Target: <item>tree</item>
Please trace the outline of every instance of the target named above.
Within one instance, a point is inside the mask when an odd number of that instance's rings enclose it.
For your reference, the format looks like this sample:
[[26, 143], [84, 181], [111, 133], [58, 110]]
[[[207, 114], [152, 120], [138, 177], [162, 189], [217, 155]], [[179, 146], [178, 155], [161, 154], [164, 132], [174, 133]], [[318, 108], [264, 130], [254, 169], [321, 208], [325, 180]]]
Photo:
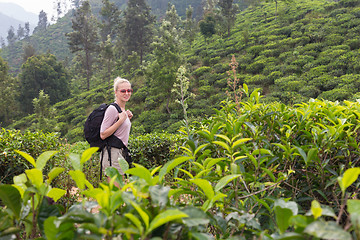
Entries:
[[152, 45], [153, 49], [153, 58], [149, 67], [149, 72], [148, 73], [150, 81], [150, 90], [153, 94], [146, 99], [151, 101], [155, 98], [157, 102], [166, 102], [166, 108], [168, 113], [171, 113], [169, 106], [170, 101], [171, 97], [171, 90], [173, 87], [177, 72], [178, 69], [182, 63], [181, 46], [181, 41], [179, 37], [179, 31], [169, 22], [165, 20], [162, 23], [159, 30], [159, 36], [156, 37]]
[[216, 23], [215, 17], [213, 13], [209, 12], [211, 13], [207, 13], [204, 17], [204, 19], [199, 22], [199, 26], [201, 34], [204, 36], [205, 40], [206, 40], [216, 33], [215, 29]]
[[24, 38], [25, 34], [25, 30], [21, 25], [20, 23], [17, 30], [17, 39], [20, 40]]
[[102, 70], [104, 77], [102, 78], [108, 81], [110, 87], [112, 84], [112, 73], [114, 69], [115, 63], [115, 59], [114, 46], [111, 38], [108, 34], [108, 38], [105, 42], [101, 43], [100, 49], [100, 55], [99, 60], [102, 66]]
[[39, 93], [38, 98], [34, 98], [32, 102], [34, 110], [36, 122], [35, 122], [28, 128], [31, 130], [37, 131], [41, 130], [44, 132], [54, 132], [58, 130], [57, 123], [56, 119], [52, 117], [55, 113], [53, 108], [52, 107], [51, 108], [49, 95], [44, 93], [44, 90], [40, 90]]
[[34, 32], [34, 33], [40, 31], [42, 31], [46, 29], [48, 25], [48, 21], [46, 11], [45, 13], [42, 9], [39, 14], [39, 19], [37, 27], [35, 27]]
[[101, 18], [101, 22], [100, 26], [101, 30], [100, 32], [101, 38], [103, 42], [107, 41], [109, 35], [111, 39], [115, 39], [119, 35], [121, 26], [121, 10], [119, 10], [115, 4], [116, 3], [112, 3], [108, 0], [102, 0], [103, 6], [100, 12]]
[[196, 29], [197, 31], [195, 19], [194, 21], [193, 16], [193, 9], [190, 5], [189, 8], [186, 9], [186, 18], [184, 22], [183, 21], [184, 29], [184, 36], [186, 40], [190, 43], [191, 43], [194, 41], [196, 34]]
[[217, 3], [222, 0], [206, 0], [206, 1], [203, 8], [204, 14], [204, 15], [210, 12], [215, 12]]
[[0, 48], [4, 48], [6, 46], [4, 38], [0, 36]]
[[19, 108], [19, 106], [16, 100], [18, 91], [17, 90], [17, 89], [19, 85], [16, 81], [16, 78], [12, 78], [12, 77], [8, 75], [8, 69], [9, 69], [7, 64], [0, 56], [0, 95], [3, 96], [7, 96], [5, 97], [1, 97], [0, 100], [0, 126], [10, 124], [12, 119], [17, 115]]
[[16, 40], [15, 30], [13, 26], [9, 26], [11, 27], [9, 28], [7, 37], [8, 45], [10, 46], [14, 44]]
[[166, 12], [165, 19], [166, 21], [170, 22], [170, 24], [174, 27], [178, 27], [180, 23], [181, 20], [174, 5], [170, 3], [168, 4], [168, 8]]
[[21, 73], [19, 75], [21, 89], [20, 90], [20, 95], [19, 102], [20, 102], [24, 112], [29, 113], [33, 113], [32, 100], [37, 97], [40, 90], [42, 90], [49, 95], [51, 104], [67, 99], [70, 95], [69, 84], [69, 75], [61, 63], [57, 61], [55, 56], [51, 54], [46, 54], [42, 55], [38, 55], [28, 58], [26, 62], [22, 65], [21, 69]]
[[25, 36], [24, 36], [26, 40], [29, 40], [30, 34], [30, 23], [29, 22], [25, 22], [25, 34], [24, 32]]
[[145, 0], [129, 0], [127, 7], [124, 12], [124, 30], [123, 34], [125, 54], [126, 56], [130, 55], [135, 51], [140, 57], [140, 65], [143, 61], [143, 57], [149, 48], [153, 34], [152, 26], [155, 20], [155, 18], [151, 13], [150, 7], [146, 4]]
[[236, 18], [236, 15], [239, 9], [239, 8], [237, 4], [234, 4], [234, 0], [220, 0], [218, 3], [220, 10], [222, 16], [225, 20], [227, 31], [228, 38], [230, 35], [230, 31], [235, 22]]
[[97, 41], [98, 43], [98, 33], [97, 22], [96, 18], [92, 14], [90, 5], [89, 1], [84, 1], [79, 9], [76, 10], [74, 18], [72, 20], [72, 26], [73, 32], [66, 34], [69, 41], [69, 47], [72, 53], [77, 53], [77, 57], [81, 62], [79, 72], [83, 73], [84, 77], [86, 77], [86, 89], [90, 91], [90, 80], [93, 73], [93, 55], [97, 52], [98, 48]]
[[31, 57], [35, 55], [35, 51], [34, 47], [30, 44], [26, 44], [23, 49], [24, 49], [23, 58], [23, 62], [26, 62], [29, 57]]

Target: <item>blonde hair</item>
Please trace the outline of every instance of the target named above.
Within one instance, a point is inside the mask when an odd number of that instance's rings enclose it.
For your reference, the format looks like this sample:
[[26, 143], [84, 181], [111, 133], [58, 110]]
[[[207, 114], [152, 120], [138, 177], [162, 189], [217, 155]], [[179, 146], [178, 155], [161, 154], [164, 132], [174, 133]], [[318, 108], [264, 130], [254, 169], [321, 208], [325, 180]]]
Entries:
[[131, 87], [131, 83], [129, 81], [129, 80], [119, 77], [116, 77], [114, 80], [114, 91], [115, 93], [118, 89], [118, 85], [125, 82], [130, 84], [130, 85]]

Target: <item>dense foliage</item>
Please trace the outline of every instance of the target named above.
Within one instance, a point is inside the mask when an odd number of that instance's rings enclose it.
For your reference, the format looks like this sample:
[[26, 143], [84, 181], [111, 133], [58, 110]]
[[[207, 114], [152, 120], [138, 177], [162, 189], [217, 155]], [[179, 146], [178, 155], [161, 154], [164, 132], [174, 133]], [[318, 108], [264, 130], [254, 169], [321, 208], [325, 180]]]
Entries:
[[[181, 154], [165, 164], [148, 169], [136, 163], [133, 168], [124, 167], [129, 181], [124, 182], [115, 169], [107, 168], [107, 174], [112, 177], [112, 181], [94, 186], [87, 178], [85, 165], [97, 149], [88, 149], [81, 154], [69, 153], [68, 158], [69, 167], [53, 167], [43, 180], [42, 171], [56, 151], [45, 152], [36, 159], [22, 152], [16, 151], [31, 164], [31, 169], [16, 177], [13, 185], [0, 185], [1, 199], [8, 208], [0, 212], [3, 220], [0, 229], [2, 236], [19, 238], [26, 235], [28, 239], [41, 236], [47, 239], [76, 239], [80, 238], [111, 239], [116, 236], [125, 239], [228, 239], [333, 239], [349, 240], [359, 238], [358, 223], [360, 201], [356, 199], [359, 170], [356, 166], [358, 162], [359, 137], [358, 130], [360, 103], [347, 101], [342, 104], [337, 102], [313, 100], [290, 107], [280, 103], [260, 103], [261, 96], [258, 89], [250, 94], [245, 84], [243, 91], [244, 99], [237, 108], [235, 103], [224, 102], [221, 109], [204, 121], [191, 124], [188, 130], [183, 129], [185, 143], [181, 148]], [[53, 185], [60, 174], [67, 174], [81, 195], [80, 203], [72, 202], [64, 207], [60, 204], [63, 198], [69, 198], [67, 191]]]
[[[94, 96], [94, 100], [78, 101], [86, 83], [85, 78], [78, 69], [82, 64], [78, 57], [68, 69], [72, 79], [70, 83], [73, 98], [55, 106], [58, 121], [61, 126], [61, 133], [71, 141], [82, 140], [81, 128], [87, 113], [98, 104], [111, 101], [111, 80], [117, 75], [130, 79], [135, 90], [129, 107], [134, 111], [133, 127], [142, 128], [146, 132], [167, 130], [174, 133], [183, 118], [182, 111], [176, 103], [176, 97], [172, 92], [172, 84], [175, 80], [177, 68], [183, 65], [187, 67], [187, 75], [190, 80], [190, 91], [196, 96], [189, 101], [188, 117], [194, 119], [200, 119], [213, 113], [213, 109], [218, 107], [220, 102], [228, 97], [225, 93], [229, 88], [227, 82], [230, 58], [234, 55], [238, 63], [237, 71], [238, 85], [245, 83], [252, 89], [259, 87], [264, 97], [263, 102], [279, 101], [289, 104], [303, 102], [310, 98], [334, 100], [356, 99], [359, 85], [358, 52], [359, 47], [357, 34], [358, 24], [358, 1], [343, 1], [336, 2], [310, 1], [283, 3], [259, 3], [244, 10], [237, 15], [236, 21], [228, 36], [226, 25], [219, 12], [213, 12], [215, 34], [205, 40], [196, 27], [194, 32], [189, 32], [186, 27], [191, 25], [192, 17], [180, 20], [176, 10], [170, 6], [160, 24], [154, 25], [155, 36], [151, 45], [151, 53], [145, 56], [141, 66], [140, 53], [125, 54], [125, 46], [121, 45], [124, 33], [115, 29], [109, 30], [109, 25], [103, 24], [101, 30], [112, 34], [116, 31], [115, 41], [110, 38], [103, 39], [99, 46], [100, 52], [94, 66], [94, 73], [91, 78], [89, 96]], [[102, 21], [113, 19], [113, 25], [121, 28], [124, 24], [113, 18], [110, 9], [105, 8], [101, 14], [102, 4], [97, 2], [91, 10], [102, 15]], [[33, 122], [23, 120], [12, 125], [23, 129], [29, 127], [25, 122]], [[56, 29], [56, 25], [52, 25], [45, 30], [50, 33]], [[103, 93], [106, 97], [99, 95], [99, 86], [107, 90]], [[21, 114], [15, 110], [14, 115], [6, 117], [13, 119]], [[118, 15], [123, 16], [124, 9], [119, 9]], [[63, 27], [65, 18], [58, 20]], [[2, 53], [9, 57], [6, 48]], [[69, 111], [70, 107], [79, 111]], [[65, 103], [77, 105], [71, 107]], [[34, 35], [34, 39], [38, 36], [41, 32]]]
[[[21, 156], [17, 154], [14, 150], [24, 151], [31, 155], [36, 157], [45, 151], [52, 150], [57, 150], [61, 149], [64, 144], [59, 138], [59, 134], [53, 133], [33, 132], [27, 131], [23, 133], [18, 130], [7, 130], [2, 128], [0, 134], [0, 177], [1, 175], [0, 183], [10, 183], [13, 181], [13, 177], [23, 172], [30, 167], [28, 163]], [[65, 157], [62, 154], [48, 164], [51, 166], [55, 163], [53, 162], [59, 161]]]
[[50, 104], [54, 104], [67, 99], [70, 95], [69, 74], [60, 62], [58, 62], [55, 56], [50, 54], [44, 55], [37, 55], [28, 58], [22, 66], [22, 71], [19, 77], [20, 84], [19, 95], [19, 100], [22, 110], [27, 113], [33, 113], [33, 99], [39, 96], [39, 91], [43, 91], [49, 96]]

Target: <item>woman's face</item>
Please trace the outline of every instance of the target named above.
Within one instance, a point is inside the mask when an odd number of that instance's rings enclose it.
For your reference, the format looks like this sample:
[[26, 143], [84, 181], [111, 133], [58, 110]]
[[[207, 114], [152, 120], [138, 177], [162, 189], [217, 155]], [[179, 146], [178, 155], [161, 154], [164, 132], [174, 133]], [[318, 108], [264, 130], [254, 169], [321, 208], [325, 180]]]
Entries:
[[122, 101], [120, 102], [125, 102], [129, 101], [132, 93], [132, 89], [130, 84], [126, 82], [125, 82], [118, 84], [117, 91], [115, 93], [117, 100]]

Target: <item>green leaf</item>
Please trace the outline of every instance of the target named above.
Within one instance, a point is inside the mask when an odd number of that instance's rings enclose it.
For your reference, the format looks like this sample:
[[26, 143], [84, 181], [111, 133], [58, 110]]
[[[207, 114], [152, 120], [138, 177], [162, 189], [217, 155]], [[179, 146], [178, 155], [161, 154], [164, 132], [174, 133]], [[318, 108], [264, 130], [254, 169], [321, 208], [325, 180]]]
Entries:
[[166, 174], [170, 172], [173, 169], [179, 165], [185, 162], [186, 161], [188, 161], [194, 158], [190, 157], [182, 156], [183, 157], [179, 157], [165, 164], [164, 167], [161, 168], [159, 175], [159, 181], [163, 181], [162, 180]]
[[207, 198], [211, 200], [214, 196], [215, 194], [210, 182], [204, 179], [192, 179], [189, 181], [195, 184], [202, 189], [205, 194]]
[[352, 214], [356, 214], [360, 215], [360, 200], [356, 199], [349, 199], [347, 202], [347, 208], [349, 213]]
[[347, 202], [347, 209], [350, 214], [351, 220], [352, 223], [355, 229], [359, 229], [360, 225], [360, 200], [356, 199], [349, 199]]
[[56, 222], [57, 217], [53, 216], [51, 216], [45, 220], [44, 223], [44, 231], [46, 238], [46, 239], [51, 240], [58, 240], [57, 235], [59, 231], [59, 229], [55, 224], [55, 220]]
[[60, 167], [56, 167], [52, 169], [51, 170], [48, 175], [48, 183], [51, 183], [53, 179], [54, 179], [66, 169], [61, 167]]
[[231, 150], [229, 145], [224, 142], [218, 141], [213, 141], [212, 143], [220, 146], [224, 148], [227, 152], [231, 153]]
[[70, 153], [69, 155], [70, 161], [74, 170], [76, 171], [78, 170], [82, 170], [81, 165], [80, 155], [75, 153]]
[[159, 214], [151, 221], [149, 229], [146, 231], [146, 235], [148, 234], [155, 229], [164, 224], [175, 220], [184, 218], [188, 217], [188, 215], [179, 210], [175, 209], [173, 210], [166, 210], [166, 211]]
[[81, 156], [80, 163], [82, 165], [91, 158], [91, 157], [94, 153], [98, 151], [99, 148], [97, 147], [94, 147], [87, 149], [83, 152]]
[[205, 167], [206, 165], [206, 169], [210, 169], [216, 164], [219, 162], [229, 160], [226, 158], [207, 158], [205, 162], [204, 163]]
[[347, 232], [334, 222], [317, 221], [310, 224], [305, 228], [304, 232], [312, 236], [322, 239], [343, 240], [351, 240], [352, 238], [349, 232]]
[[149, 185], [153, 185], [152, 178], [150, 171], [141, 165], [134, 163], [133, 163], [135, 167], [130, 169], [125, 172], [126, 174], [130, 174], [136, 176], [145, 180]]
[[22, 202], [21, 196], [17, 188], [14, 187], [10, 185], [0, 185], [0, 199], [2, 200], [2, 204], [6, 205], [13, 213], [17, 220], [18, 219], [20, 218], [20, 214]]
[[163, 186], [155, 185], [157, 186], [151, 186], [149, 187], [149, 191], [151, 198], [152, 202], [162, 208], [166, 206], [168, 202], [168, 197], [170, 189], [170, 187], [166, 186], [167, 187]]
[[216, 134], [215, 136], [220, 138], [224, 140], [228, 143], [230, 144], [231, 142], [230, 138], [225, 135], [221, 134]]
[[136, 202], [132, 201], [130, 201], [131, 205], [134, 207], [141, 217], [144, 223], [145, 223], [146, 229], [150, 228], [149, 227], [149, 219], [150, 219], [148, 215]]
[[14, 150], [14, 151], [22, 156], [36, 168], [36, 164], [34, 158], [28, 154], [24, 152], [18, 150]]
[[274, 211], [275, 211], [276, 218], [276, 222], [279, 228], [280, 233], [282, 234], [286, 231], [290, 224], [290, 221], [289, 221], [292, 216], [297, 215], [298, 210], [297, 206], [295, 202], [286, 202], [281, 199], [279, 199], [275, 201]]
[[58, 152], [59, 151], [47, 151], [43, 153], [37, 158], [36, 163], [36, 168], [42, 171], [46, 164], [48, 160]]
[[269, 169], [265, 168], [261, 168], [271, 179], [274, 183], [276, 180], [275, 176], [273, 174]]
[[318, 218], [321, 216], [322, 216], [322, 209], [319, 202], [315, 200], [313, 200], [311, 204], [311, 210], [312, 214], [316, 220]]
[[43, 183], [43, 175], [41, 170], [37, 169], [33, 168], [35, 169], [25, 170], [25, 172], [28, 178], [32, 183], [33, 184], [39, 189], [40, 187]]
[[233, 143], [231, 147], [234, 149], [240, 145], [248, 141], [252, 140], [252, 138], [244, 138], [240, 139], [234, 142]]
[[353, 168], [347, 169], [344, 173], [343, 177], [338, 178], [339, 182], [339, 184], [343, 193], [345, 192], [348, 187], [356, 181], [360, 173], [360, 168], [356, 167], [358, 168]]
[[142, 226], [141, 222], [136, 216], [131, 213], [127, 213], [123, 215], [132, 221], [131, 222], [136, 226], [136, 227], [139, 231], [141, 235], [143, 234], [144, 230], [143, 226]]
[[80, 170], [74, 170], [76, 171], [71, 170], [70, 169], [69, 174], [75, 182], [76, 183], [78, 188], [82, 190], [85, 189], [85, 182], [86, 178], [84, 173]]
[[51, 198], [56, 202], [63, 196], [66, 194], [66, 191], [62, 189], [56, 188], [52, 188], [47, 194], [47, 196]]
[[196, 148], [195, 153], [194, 151], [194, 156], [196, 156], [198, 152], [202, 150], [204, 148], [209, 145], [208, 142], [207, 144], [203, 144]]
[[307, 156], [305, 152], [302, 148], [295, 146], [298, 151], [303, 158], [304, 159], [306, 166], [308, 164], [308, 160]]
[[214, 190], [216, 191], [214, 192], [218, 192], [219, 191], [224, 187], [231, 181], [241, 176], [240, 174], [236, 174], [232, 175], [229, 175], [222, 178], [221, 178], [215, 186]]

